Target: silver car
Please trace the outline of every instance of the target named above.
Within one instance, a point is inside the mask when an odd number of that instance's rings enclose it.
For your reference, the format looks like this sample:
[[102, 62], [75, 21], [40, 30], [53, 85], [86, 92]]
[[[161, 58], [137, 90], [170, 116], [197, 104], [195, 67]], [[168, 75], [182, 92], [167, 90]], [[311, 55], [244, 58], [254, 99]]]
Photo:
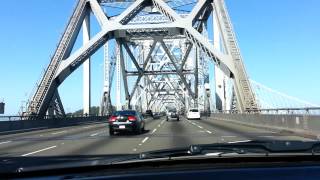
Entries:
[[172, 120], [176, 120], [179, 121], [179, 115], [177, 111], [175, 110], [168, 110], [167, 113], [166, 117], [166, 121]]

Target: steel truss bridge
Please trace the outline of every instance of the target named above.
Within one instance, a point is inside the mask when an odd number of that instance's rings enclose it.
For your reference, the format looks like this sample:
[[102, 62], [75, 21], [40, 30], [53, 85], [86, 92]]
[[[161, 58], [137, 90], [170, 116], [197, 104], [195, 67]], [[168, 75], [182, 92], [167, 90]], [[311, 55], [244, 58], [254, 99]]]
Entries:
[[[15, 169], [32, 166], [49, 162], [63, 163], [70, 157], [94, 159], [93, 165], [107, 155], [133, 154], [163, 149], [189, 147], [193, 144], [234, 143], [254, 141], [285, 141], [287, 145], [291, 140], [306, 142], [320, 140], [320, 110], [319, 106], [282, 93], [252, 80], [248, 77], [227, 9], [223, 0], [136, 0], [78, 0], [76, 6], [47, 68], [32, 94], [25, 114], [18, 116], [0, 116], [0, 158], [5, 170], [8, 165], [12, 168], [16, 159], [22, 158]], [[195, 106], [204, 112], [200, 120], [190, 120], [181, 114], [180, 121], [166, 121], [165, 115], [156, 119], [145, 117], [145, 130], [141, 134], [123, 133], [110, 134], [108, 115], [116, 109], [135, 109], [142, 112], [148, 110], [161, 111], [176, 106], [181, 112]], [[82, 115], [66, 114], [58, 90], [59, 86], [79, 67], [83, 68], [83, 98], [84, 110]], [[104, 82], [101, 95], [100, 116], [90, 114], [91, 68], [90, 57], [100, 49], [105, 51], [101, 58], [104, 62]], [[84, 43], [77, 50], [74, 46], [80, 38]], [[100, 29], [95, 35], [94, 30], [94, 17]]]
[[[235, 112], [259, 112], [263, 109], [292, 108], [292, 102], [299, 103], [294, 107], [316, 107], [314, 105], [283, 94], [250, 80], [247, 74], [234, 31], [224, 0], [178, 0], [174, 1], [154, 0], [117, 0], [79, 0], [68, 23], [48, 66], [29, 102], [26, 114], [44, 116], [49, 115], [64, 116], [65, 112], [59, 94], [58, 87], [78, 68], [83, 65], [84, 86], [83, 90], [84, 114], [90, 114], [90, 78], [90, 57], [99, 49], [104, 48], [104, 78], [104, 84], [100, 108], [100, 115], [107, 115], [115, 109], [134, 109], [144, 112], [149, 109], [156, 111], [161, 111], [167, 108], [176, 107], [182, 111], [194, 106], [204, 112], [213, 110]], [[91, 18], [92, 14], [97, 20], [101, 31], [90, 37]], [[272, 94], [278, 98], [283, 99], [278, 105], [268, 102], [263, 94]], [[81, 29], [82, 33], [83, 45], [78, 49], [73, 51], [74, 46]], [[209, 65], [214, 64], [214, 73], [210, 73]], [[111, 95], [116, 95], [115, 102], [111, 102]], [[215, 88], [210, 88], [213, 83]]]

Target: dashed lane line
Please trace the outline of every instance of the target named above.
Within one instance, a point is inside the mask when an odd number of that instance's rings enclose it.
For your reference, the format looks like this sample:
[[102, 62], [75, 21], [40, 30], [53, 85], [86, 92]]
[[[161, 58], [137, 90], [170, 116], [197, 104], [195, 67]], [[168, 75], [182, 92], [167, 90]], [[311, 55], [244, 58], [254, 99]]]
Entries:
[[25, 154], [21, 155], [22, 156], [27, 156], [38, 153], [44, 151], [58, 147], [56, 146], [52, 146], [50, 147], [49, 147], [35, 151]]
[[83, 127], [83, 129], [87, 129], [92, 128], [97, 126], [95, 125], [89, 125], [91, 126], [87, 126]]
[[236, 138], [238, 136], [220, 136], [223, 138]]
[[[146, 137], [141, 141], [142, 142], [138, 144], [138, 146], [142, 146], [149, 138], [150, 137]], [[165, 121], [166, 120], [162, 120], [162, 122], [158, 124], [159, 129], [161, 126]], [[157, 130], [157, 128], [153, 129], [153, 131], [149, 134], [152, 134], [156, 132]], [[137, 151], [138, 147], [137, 147], [133, 149], [133, 151]]]
[[154, 130], [150, 133], [152, 134], [156, 132], [158, 130], [156, 129], [152, 129]]
[[95, 133], [93, 134], [89, 135], [92, 137], [98, 135], [100, 133]]
[[267, 138], [273, 138], [277, 136], [260, 136], [258, 137]]
[[145, 143], [149, 138], [150, 137], [145, 137], [142, 141], [142, 143]]
[[67, 132], [68, 131], [63, 130], [65, 131], [61, 131], [52, 133], [50, 134], [55, 135]]
[[189, 120], [186, 121], [193, 125], [198, 127], [199, 128], [204, 130], [204, 132], [206, 132], [210, 134], [213, 134], [213, 132], [206, 129], [196, 123], [192, 122]]
[[0, 145], [3, 144], [9, 143], [13, 141], [6, 141], [4, 142], [0, 142]]
[[99, 135], [99, 134], [106, 133], [106, 131], [101, 131], [90, 135], [91, 137]]

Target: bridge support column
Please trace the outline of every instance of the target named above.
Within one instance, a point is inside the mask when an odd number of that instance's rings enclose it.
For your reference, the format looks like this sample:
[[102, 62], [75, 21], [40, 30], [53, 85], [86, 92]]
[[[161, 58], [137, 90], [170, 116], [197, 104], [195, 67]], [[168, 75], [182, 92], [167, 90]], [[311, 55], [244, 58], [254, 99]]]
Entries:
[[[215, 78], [215, 89], [216, 109], [219, 110], [225, 110], [226, 108], [226, 94], [225, 79], [225, 75], [223, 71], [216, 65], [214, 66]], [[213, 14], [213, 36], [214, 48], [220, 51], [222, 50], [221, 46], [220, 35], [220, 28], [218, 24], [218, 20], [214, 13]]]
[[110, 68], [109, 51], [109, 42], [106, 42], [106, 43], [104, 46], [104, 84], [102, 95], [102, 98], [100, 108], [100, 116], [109, 115], [111, 111], [112, 106], [111, 108], [110, 93]]
[[[91, 98], [91, 75], [90, 58], [88, 58], [88, 59], [84, 61], [83, 66], [83, 115], [90, 114]], [[90, 13], [87, 13], [86, 17], [85, 17], [82, 25], [83, 33], [83, 45], [86, 45], [90, 40]]]
[[195, 75], [195, 79], [194, 90], [195, 94], [194, 101], [194, 108], [199, 108], [198, 101], [199, 101], [198, 97], [199, 99], [199, 88], [198, 90], [199, 86], [199, 65], [198, 67], [200, 56], [200, 50], [197, 48], [195, 48], [195, 63], [194, 61], [195, 67], [195, 71], [194, 69]]
[[121, 110], [122, 109], [121, 102], [121, 70], [120, 49], [121, 48], [119, 43], [117, 41], [116, 43], [116, 74], [117, 72], [116, 77], [116, 108], [117, 110]]

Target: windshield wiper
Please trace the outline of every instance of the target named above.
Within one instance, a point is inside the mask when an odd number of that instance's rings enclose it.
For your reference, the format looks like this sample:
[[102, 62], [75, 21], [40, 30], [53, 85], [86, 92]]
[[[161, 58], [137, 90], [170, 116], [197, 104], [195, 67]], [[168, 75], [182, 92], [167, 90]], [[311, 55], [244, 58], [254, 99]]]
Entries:
[[[110, 166], [117, 164], [124, 164], [132, 162], [138, 162], [142, 160], [147, 160], [156, 161], [160, 159], [171, 160], [180, 157], [191, 157], [204, 156], [208, 157], [212, 156], [219, 157], [226, 155], [230, 155], [233, 157], [244, 154], [251, 155], [255, 155], [270, 156], [274, 153], [286, 154], [295, 153], [300, 153], [312, 155], [320, 153], [320, 142], [316, 141], [310, 141], [306, 142], [300, 141], [250, 141], [248, 142], [226, 143], [203, 144], [193, 145], [188, 147], [145, 152], [138, 154], [108, 155], [96, 156], [52, 157], [35, 158], [29, 157], [34, 159], [32, 161], [24, 158], [23, 159], [17, 158], [16, 160], [12, 159], [10, 163], [16, 164], [19, 167], [12, 167], [14, 172], [25, 172], [38, 170], [55, 169], [60, 168], [83, 167]], [[37, 164], [39, 166], [32, 166], [30, 163]]]
[[167, 158], [169, 159], [175, 157], [191, 156], [204, 155], [212, 155], [221, 156], [225, 154], [231, 154], [229, 153], [238, 154], [259, 154], [267, 156], [274, 153], [283, 153], [281, 154], [290, 153], [309, 153], [314, 154], [320, 152], [320, 143], [316, 141], [310, 141], [306, 142], [302, 141], [249, 141], [247, 142], [230, 143], [226, 143], [204, 144], [192, 145], [186, 148], [182, 148], [170, 150], [166, 150], [154, 151], [142, 153], [139, 156], [140, 159], [146, 159]]

